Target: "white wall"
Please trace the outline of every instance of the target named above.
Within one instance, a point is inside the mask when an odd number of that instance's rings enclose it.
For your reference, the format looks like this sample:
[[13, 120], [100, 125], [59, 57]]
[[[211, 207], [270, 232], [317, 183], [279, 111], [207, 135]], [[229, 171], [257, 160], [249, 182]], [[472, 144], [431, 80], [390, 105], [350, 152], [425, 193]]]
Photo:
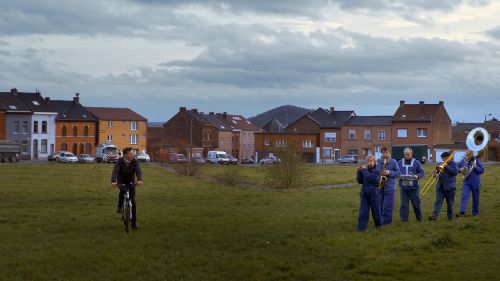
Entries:
[[[38, 153], [38, 159], [43, 160], [47, 158], [50, 154], [56, 152], [51, 150], [51, 146], [54, 146], [54, 150], [58, 148], [55, 148], [56, 124], [55, 119], [58, 113], [41, 113], [35, 112], [32, 116], [32, 124], [30, 129], [31, 133], [31, 146], [32, 158], [34, 158], [33, 150], [34, 140], [38, 140], [38, 145], [37, 149]], [[47, 153], [41, 151], [42, 140], [47, 140]], [[42, 133], [42, 124], [43, 120], [47, 122], [47, 133]], [[38, 133], [34, 133], [34, 125], [35, 121], [38, 121]]]

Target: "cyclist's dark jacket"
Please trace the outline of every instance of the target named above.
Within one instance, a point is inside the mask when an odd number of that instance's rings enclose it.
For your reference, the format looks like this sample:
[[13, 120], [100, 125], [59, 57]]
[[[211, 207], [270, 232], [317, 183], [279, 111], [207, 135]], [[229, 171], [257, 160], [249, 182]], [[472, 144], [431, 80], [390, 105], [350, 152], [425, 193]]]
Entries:
[[134, 182], [134, 173], [137, 177], [137, 181], [142, 181], [142, 172], [138, 162], [136, 159], [131, 160], [128, 165], [123, 157], [122, 157], [117, 160], [112, 175], [111, 182], [117, 182], [120, 184], [126, 184]]

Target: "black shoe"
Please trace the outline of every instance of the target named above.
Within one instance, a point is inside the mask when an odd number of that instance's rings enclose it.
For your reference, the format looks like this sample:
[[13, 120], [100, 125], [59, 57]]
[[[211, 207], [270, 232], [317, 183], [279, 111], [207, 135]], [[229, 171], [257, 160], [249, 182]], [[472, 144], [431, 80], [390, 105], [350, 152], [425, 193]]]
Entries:
[[435, 221], [436, 220], [436, 216], [433, 215], [428, 218], [430, 221]]
[[138, 227], [137, 223], [132, 223], [132, 229], [137, 230], [138, 228]]
[[117, 207], [116, 212], [117, 213], [119, 214], [122, 213], [122, 208], [121, 207]]
[[466, 216], [465, 215], [465, 213], [464, 213], [460, 212], [462, 213], [456, 214], [457, 219], [458, 218]]

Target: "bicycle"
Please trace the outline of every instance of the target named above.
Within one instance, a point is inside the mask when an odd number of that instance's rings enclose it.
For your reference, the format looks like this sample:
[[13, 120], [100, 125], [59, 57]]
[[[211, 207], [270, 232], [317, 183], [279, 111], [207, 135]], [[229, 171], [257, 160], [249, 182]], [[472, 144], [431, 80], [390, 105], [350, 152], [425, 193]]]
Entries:
[[129, 191], [129, 187], [137, 185], [135, 183], [131, 183], [129, 184], [120, 184], [120, 191], [125, 191], [123, 204], [122, 211], [122, 217], [124, 224], [126, 233], [130, 233], [130, 232], [132, 228], [132, 202], [130, 198]]

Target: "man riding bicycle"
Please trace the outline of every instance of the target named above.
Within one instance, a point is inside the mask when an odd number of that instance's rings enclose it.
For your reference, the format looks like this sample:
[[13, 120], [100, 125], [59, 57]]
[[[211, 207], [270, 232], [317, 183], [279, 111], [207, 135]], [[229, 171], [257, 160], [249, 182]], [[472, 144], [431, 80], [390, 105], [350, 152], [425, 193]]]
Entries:
[[137, 178], [137, 185], [140, 186], [142, 185], [142, 172], [138, 162], [134, 157], [134, 153], [131, 147], [127, 147], [123, 149], [123, 157], [119, 158], [116, 163], [112, 173], [111, 182], [113, 187], [121, 186], [125, 186], [127, 188], [120, 188], [118, 203], [117, 213], [121, 213], [122, 208], [123, 206], [124, 196], [128, 188], [128, 190], [132, 205], [132, 228], [137, 229], [136, 216], [135, 188], [134, 181], [135, 181], [134, 174]]

